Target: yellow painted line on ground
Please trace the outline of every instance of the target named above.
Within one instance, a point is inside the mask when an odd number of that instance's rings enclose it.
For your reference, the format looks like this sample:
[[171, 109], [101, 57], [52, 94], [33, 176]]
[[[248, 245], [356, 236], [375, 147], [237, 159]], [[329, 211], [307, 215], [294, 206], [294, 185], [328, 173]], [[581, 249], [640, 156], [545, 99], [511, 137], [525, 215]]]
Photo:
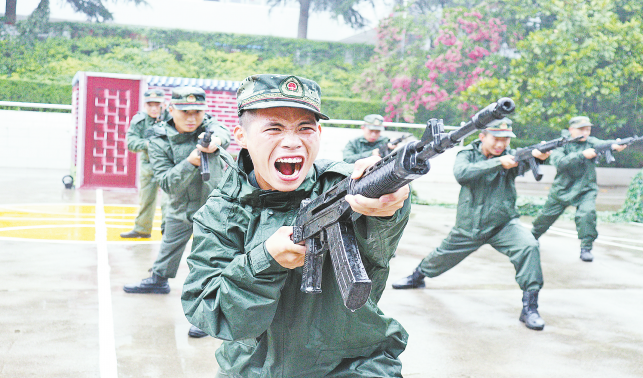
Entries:
[[[95, 241], [95, 226], [96, 206], [92, 204], [42, 204], [0, 204], [0, 240], [29, 241], [39, 241], [90, 242]], [[161, 240], [160, 227], [153, 227], [152, 237], [148, 239], [126, 239], [120, 238], [120, 233], [133, 228], [138, 206], [132, 205], [103, 205], [104, 220], [108, 243], [135, 244], [133, 243], [158, 244]], [[161, 220], [160, 211], [157, 210], [154, 226], [160, 226]]]

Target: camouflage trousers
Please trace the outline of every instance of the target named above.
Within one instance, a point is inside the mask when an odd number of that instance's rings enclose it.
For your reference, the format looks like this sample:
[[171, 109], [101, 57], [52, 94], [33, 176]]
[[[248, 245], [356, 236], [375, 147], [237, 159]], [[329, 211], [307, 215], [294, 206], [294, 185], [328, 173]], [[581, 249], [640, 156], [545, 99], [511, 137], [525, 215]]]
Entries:
[[[151, 167], [147, 164], [142, 164], [139, 174], [139, 206], [138, 213], [135, 219], [135, 225], [133, 230], [139, 233], [150, 234], [152, 230], [154, 217], [156, 209], [156, 202], [159, 189], [159, 185], [153, 178], [153, 173]], [[162, 211], [162, 218], [164, 215], [164, 210], [166, 202], [164, 194], [161, 194], [160, 199]], [[162, 222], [161, 228], [164, 229], [163, 220]]]
[[175, 278], [177, 273], [182, 256], [188, 242], [193, 232], [193, 223], [172, 218], [168, 218], [166, 222], [159, 253], [153, 265], [152, 270], [157, 275], [167, 278]]
[[453, 228], [447, 237], [442, 241], [441, 245], [424, 258], [419, 266], [420, 271], [427, 277], [435, 277], [451, 269], [485, 244], [489, 244], [498, 251], [508, 257], [516, 270], [515, 280], [523, 291], [540, 290], [544, 284], [540, 260], [539, 248], [538, 243], [527, 229], [521, 225], [517, 217], [484, 237], [472, 237], [458, 228]]
[[583, 195], [573, 203], [563, 202], [549, 196], [541, 212], [533, 222], [532, 234], [537, 239], [548, 230], [551, 226], [565, 210], [569, 206], [576, 206], [575, 221], [578, 237], [581, 241], [581, 248], [592, 249], [593, 243], [598, 235], [597, 229], [596, 198], [596, 192], [592, 191]]

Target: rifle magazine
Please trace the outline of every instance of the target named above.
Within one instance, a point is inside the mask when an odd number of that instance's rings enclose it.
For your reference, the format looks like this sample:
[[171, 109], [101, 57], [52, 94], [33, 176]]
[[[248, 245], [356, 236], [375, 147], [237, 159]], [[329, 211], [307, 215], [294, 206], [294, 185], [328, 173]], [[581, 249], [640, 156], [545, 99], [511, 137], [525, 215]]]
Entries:
[[332, 225], [327, 229], [328, 243], [332, 262], [338, 286], [342, 296], [344, 304], [349, 310], [354, 311], [362, 307], [367, 301], [371, 291], [372, 283], [367, 274], [361, 259], [352, 225], [345, 222], [340, 222]]

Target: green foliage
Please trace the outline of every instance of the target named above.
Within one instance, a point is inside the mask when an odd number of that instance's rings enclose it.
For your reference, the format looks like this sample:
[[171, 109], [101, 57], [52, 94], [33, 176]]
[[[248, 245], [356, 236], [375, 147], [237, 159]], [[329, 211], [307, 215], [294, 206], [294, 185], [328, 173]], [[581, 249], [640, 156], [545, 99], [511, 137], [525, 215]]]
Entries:
[[[0, 79], [0, 98], [4, 101], [29, 102], [51, 104], [71, 104], [72, 92], [72, 88], [71, 84], [57, 84], [16, 80]], [[15, 110], [17, 108], [10, 108]]]
[[619, 221], [638, 222], [643, 224], [643, 169], [633, 179], [629, 186], [624, 205], [614, 216], [614, 220]]
[[643, 35], [640, 18], [636, 17], [622, 22], [615, 12], [615, 2], [610, 0], [572, 0], [565, 2], [555, 1], [548, 3], [547, 12], [557, 16], [551, 28], [534, 31], [518, 44], [521, 56], [511, 62], [507, 75], [503, 79], [492, 78], [483, 80], [463, 93], [462, 99], [474, 103], [490, 102], [501, 96], [512, 97], [516, 103], [516, 113], [512, 118], [519, 125], [529, 126], [529, 130], [539, 135], [546, 134], [546, 128], [556, 131], [565, 128], [569, 119], [576, 115], [587, 115], [599, 127], [592, 133], [602, 139], [618, 136], [626, 136], [643, 133], [643, 97], [640, 96], [643, 72], [640, 57], [643, 53]]
[[359, 99], [351, 99], [332, 97], [322, 97], [322, 106], [323, 112], [333, 119], [361, 120], [366, 114], [381, 114], [383, 110], [383, 106], [380, 102], [357, 100]]

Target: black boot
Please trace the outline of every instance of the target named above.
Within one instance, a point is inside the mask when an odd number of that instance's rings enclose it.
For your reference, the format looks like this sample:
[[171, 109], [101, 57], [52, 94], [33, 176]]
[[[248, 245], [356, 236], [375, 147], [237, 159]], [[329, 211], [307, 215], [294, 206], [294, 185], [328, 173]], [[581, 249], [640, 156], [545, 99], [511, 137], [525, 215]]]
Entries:
[[395, 289], [407, 289], [424, 288], [425, 284], [424, 280], [425, 276], [420, 272], [419, 268], [416, 268], [413, 273], [409, 276], [399, 280], [393, 283], [392, 286]]
[[167, 278], [157, 275], [153, 271], [151, 276], [145, 279], [138, 283], [123, 286], [123, 290], [128, 293], [141, 293], [168, 294], [170, 291], [170, 287]]
[[581, 260], [587, 262], [592, 262], [593, 260], [593, 256], [591, 252], [591, 249], [587, 248], [581, 248], [580, 257]]
[[151, 234], [145, 233], [140, 233], [136, 231], [132, 230], [131, 231], [125, 232], [120, 234], [120, 237], [123, 238], [151, 238]]
[[523, 308], [519, 320], [525, 324], [527, 328], [537, 330], [542, 330], [545, 325], [544, 320], [540, 316], [537, 310], [538, 306], [538, 289], [533, 291], [524, 291], [522, 300]]
[[189, 330], [188, 334], [190, 337], [197, 338], [201, 338], [209, 335], [197, 327], [193, 325], [192, 325]]

